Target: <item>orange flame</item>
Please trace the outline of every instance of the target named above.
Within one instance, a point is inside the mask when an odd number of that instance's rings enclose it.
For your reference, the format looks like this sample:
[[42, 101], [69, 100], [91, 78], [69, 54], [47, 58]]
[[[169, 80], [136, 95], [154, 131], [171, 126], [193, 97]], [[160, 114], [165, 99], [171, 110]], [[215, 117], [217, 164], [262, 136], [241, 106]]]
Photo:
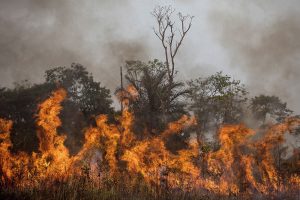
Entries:
[[[265, 194], [275, 191], [282, 191], [284, 188], [282, 182], [297, 188], [300, 188], [300, 176], [296, 174], [284, 179], [280, 174], [276, 166], [274, 155], [274, 149], [284, 141], [284, 134], [293, 130], [300, 125], [300, 118], [288, 118], [285, 122], [272, 126], [259, 140], [255, 131], [241, 125], [223, 125], [219, 131], [219, 138], [220, 146], [218, 150], [208, 152], [204, 155], [200, 153], [199, 142], [190, 139], [188, 148], [179, 151], [175, 154], [169, 151], [165, 144], [166, 139], [173, 134], [179, 134], [187, 128], [196, 124], [195, 118], [184, 115], [178, 121], [170, 123], [165, 131], [155, 136], [139, 141], [132, 130], [132, 126], [134, 122], [134, 116], [125, 106], [119, 124], [109, 124], [106, 115], [99, 115], [96, 119], [96, 126], [86, 129], [84, 145], [77, 155], [71, 156], [64, 144], [66, 137], [57, 133], [57, 128], [62, 125], [58, 116], [62, 108], [61, 104], [66, 97], [66, 90], [60, 89], [52, 93], [51, 97], [40, 104], [37, 118], [39, 146], [39, 152], [35, 152], [30, 155], [23, 152], [16, 154], [10, 152], [12, 145], [10, 138], [10, 131], [13, 125], [11, 121], [0, 119], [0, 177], [1, 185], [24, 188], [33, 187], [45, 181], [62, 180], [83, 175], [82, 169], [86, 165], [91, 177], [96, 174], [103, 178], [107, 176], [116, 178], [122, 170], [131, 175], [140, 175], [150, 185], [172, 188], [180, 188], [187, 191], [194, 189], [204, 190], [224, 195], [259, 192]], [[130, 88], [130, 93], [136, 94]], [[207, 166], [202, 168], [199, 166]]]

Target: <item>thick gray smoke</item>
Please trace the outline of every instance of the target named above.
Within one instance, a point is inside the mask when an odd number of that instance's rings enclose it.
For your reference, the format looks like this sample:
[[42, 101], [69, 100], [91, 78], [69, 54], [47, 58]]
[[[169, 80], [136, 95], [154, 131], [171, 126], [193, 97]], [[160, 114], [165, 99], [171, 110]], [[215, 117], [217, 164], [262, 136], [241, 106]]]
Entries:
[[231, 6], [216, 7], [214, 11], [210, 14], [211, 25], [224, 49], [224, 52], [228, 54], [231, 61], [231, 66], [236, 68], [240, 73], [245, 75], [247, 84], [254, 93], [258, 93], [276, 95], [289, 103], [293, 110], [300, 111], [299, 96], [300, 86], [299, 82], [300, 70], [300, 9], [300, 1], [243, 1], [243, 3], [235, 1], [231, 1]]
[[0, 0], [0, 86], [12, 86], [13, 82], [28, 79], [32, 82], [43, 81], [44, 70], [57, 66], [69, 66], [73, 62], [81, 63], [93, 73], [94, 77], [112, 90], [119, 84], [119, 68], [125, 60], [140, 59], [145, 61], [155, 58], [163, 59], [163, 53], [159, 42], [153, 33], [151, 28], [155, 25], [150, 13], [156, 5], [171, 5], [178, 10], [195, 16], [192, 28], [176, 58], [180, 78], [185, 79], [195, 78], [213, 73], [221, 70], [237, 79], [241, 79], [249, 87], [251, 94], [263, 94], [277, 95], [289, 104], [292, 109], [299, 113], [300, 107], [298, 103], [300, 87], [298, 78], [300, 74], [300, 7], [299, 0], [263, 0], [244, 1], [230, 0], [226, 1], [196, 0], [183, 1], [179, 0], [155, 0], [151, 1], [129, 0], [122, 1], [112, 0], [87, 0], [83, 1], [65, 0]]
[[143, 59], [147, 54], [147, 41], [143, 38], [139, 38], [134, 32], [135, 30], [126, 27], [132, 25], [124, 10], [128, 10], [129, 5], [127, 1], [113, 1], [103, 0], [99, 1], [93, 0], [86, 1], [58, 0], [24, 0], [20, 1], [16, 0], [0, 0], [0, 7], [0, 85], [5, 86], [11, 86], [13, 82], [28, 79], [33, 82], [38, 82], [43, 80], [43, 75], [45, 70], [51, 67], [62, 66], [70, 66], [72, 62], [77, 62], [82, 64], [87, 67], [89, 71], [93, 73], [96, 78], [112, 89], [119, 83], [119, 66], [127, 59]]

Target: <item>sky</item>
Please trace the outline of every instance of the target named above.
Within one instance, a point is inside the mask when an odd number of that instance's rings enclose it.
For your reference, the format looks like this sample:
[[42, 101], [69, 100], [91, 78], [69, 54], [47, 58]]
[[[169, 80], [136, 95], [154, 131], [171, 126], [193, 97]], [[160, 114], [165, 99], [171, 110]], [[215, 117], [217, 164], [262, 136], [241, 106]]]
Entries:
[[137, 59], [147, 61], [156, 58], [163, 60], [163, 50], [159, 41], [153, 32], [155, 21], [150, 12], [158, 5], [170, 5], [177, 11], [195, 16], [191, 29], [184, 41], [176, 58], [179, 74], [178, 79], [185, 80], [207, 76], [218, 71], [222, 71], [241, 81], [246, 85], [252, 96], [260, 94], [276, 95], [288, 103], [289, 107], [297, 113], [300, 114], [300, 86], [299, 82], [300, 72], [300, 0], [254, 0], [250, 1], [236, 0], [121, 0], [28, 0], [0, 0], [0, 86], [11, 87], [16, 82], [27, 79], [34, 83], [43, 82], [43, 75], [46, 69], [59, 66], [70, 66], [73, 62], [83, 64], [93, 75], [95, 79], [113, 91], [119, 84], [119, 68], [127, 60]]

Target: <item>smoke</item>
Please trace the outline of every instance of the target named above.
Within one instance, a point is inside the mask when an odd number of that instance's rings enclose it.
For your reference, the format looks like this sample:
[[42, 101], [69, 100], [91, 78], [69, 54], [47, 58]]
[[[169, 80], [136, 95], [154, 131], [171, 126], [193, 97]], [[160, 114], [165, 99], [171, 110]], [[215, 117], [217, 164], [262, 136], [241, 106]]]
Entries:
[[93, 74], [97, 81], [101, 81], [103, 85], [113, 90], [119, 83], [119, 68], [125, 60], [138, 59], [146, 61], [155, 58], [163, 59], [163, 51], [157, 39], [151, 29], [155, 22], [150, 14], [155, 5], [166, 5], [171, 4], [175, 9], [195, 16], [192, 27], [176, 59], [180, 78], [186, 80], [208, 75], [221, 70], [228, 74], [234, 75], [234, 79], [241, 79], [249, 88], [252, 95], [261, 94], [276, 95], [288, 103], [291, 109], [300, 112], [298, 78], [300, 71], [298, 64], [300, 59], [300, 8], [298, 0], [282, 1], [278, 0], [252, 1], [213, 1], [205, 0], [201, 1], [191, 0], [187, 3], [182, 1], [166, 0], [145, 1], [133, 0], [118, 1], [114, 0], [88, 0], [84, 1], [60, 0], [0, 0], [0, 86], [12, 86], [13, 82], [28, 79], [32, 82], [42, 82], [44, 71], [54, 66], [69, 66], [74, 62], [82, 63]]
[[231, 62], [231, 66], [238, 70], [242, 74], [246, 77], [246, 83], [254, 94], [259, 93], [278, 96], [289, 103], [290, 107], [297, 112], [300, 112], [299, 98], [300, 84], [299, 86], [300, 65], [300, 22], [299, 1], [255, 1], [239, 3], [235, 1], [231, 1], [231, 7], [224, 6], [216, 7], [210, 15], [210, 21], [215, 34], [226, 52], [229, 56]]
[[125, 10], [130, 9], [130, 4], [126, 1], [121, 2], [104, 0], [99, 1], [93, 0], [84, 1], [58, 0], [46, 1], [48, 0], [25, 0], [21, 1], [13, 0], [10, 1], [0, 0], [0, 75], [1, 73], [0, 85], [11, 87], [13, 82], [29, 79], [32, 83], [43, 81], [43, 75], [45, 71], [51, 67], [62, 66], [70, 66], [74, 61], [82, 64], [99, 80], [106, 86], [113, 90], [119, 81], [118, 72], [120, 66], [127, 59], [143, 59], [147, 53], [147, 43], [144, 38], [136, 37], [134, 28], [130, 30], [128, 26], [135, 22], [126, 16]]

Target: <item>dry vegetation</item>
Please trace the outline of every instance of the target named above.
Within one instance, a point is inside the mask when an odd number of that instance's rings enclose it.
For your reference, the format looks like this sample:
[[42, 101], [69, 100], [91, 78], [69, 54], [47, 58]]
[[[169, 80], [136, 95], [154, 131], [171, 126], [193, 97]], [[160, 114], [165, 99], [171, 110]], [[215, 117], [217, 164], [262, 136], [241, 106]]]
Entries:
[[[0, 163], [1, 169], [1, 196], [7, 199], [160, 199], [274, 199], [299, 199], [300, 177], [296, 174], [280, 174], [277, 168], [274, 153], [274, 149], [284, 141], [283, 135], [287, 132], [293, 133], [300, 123], [299, 118], [288, 118], [284, 122], [273, 126], [259, 139], [255, 141], [248, 139], [255, 135], [254, 131], [242, 125], [224, 125], [219, 132], [220, 146], [216, 151], [199, 151], [199, 143], [195, 140], [190, 140], [188, 148], [179, 151], [175, 154], [169, 151], [165, 145], [165, 139], [171, 135], [178, 134], [196, 124], [195, 117], [182, 116], [178, 121], [170, 123], [167, 129], [157, 136], [153, 136], [142, 140], [137, 140], [132, 130], [133, 114], [127, 110], [128, 102], [124, 101], [124, 110], [118, 125], [108, 123], [105, 115], [97, 116], [97, 126], [86, 128], [85, 142], [81, 150], [75, 155], [71, 156], [64, 144], [65, 136], [57, 134], [57, 129], [61, 124], [58, 115], [62, 108], [61, 104], [66, 96], [65, 90], [60, 89], [52, 93], [51, 97], [40, 104], [37, 122], [38, 128], [37, 132], [39, 140], [39, 152], [30, 155], [23, 152], [11, 153], [9, 149], [12, 145], [10, 138], [11, 121], [1, 119], [0, 123], [1, 137], [0, 149], [1, 157]], [[127, 92], [133, 92], [131, 87]], [[299, 166], [299, 160], [295, 164]]]

